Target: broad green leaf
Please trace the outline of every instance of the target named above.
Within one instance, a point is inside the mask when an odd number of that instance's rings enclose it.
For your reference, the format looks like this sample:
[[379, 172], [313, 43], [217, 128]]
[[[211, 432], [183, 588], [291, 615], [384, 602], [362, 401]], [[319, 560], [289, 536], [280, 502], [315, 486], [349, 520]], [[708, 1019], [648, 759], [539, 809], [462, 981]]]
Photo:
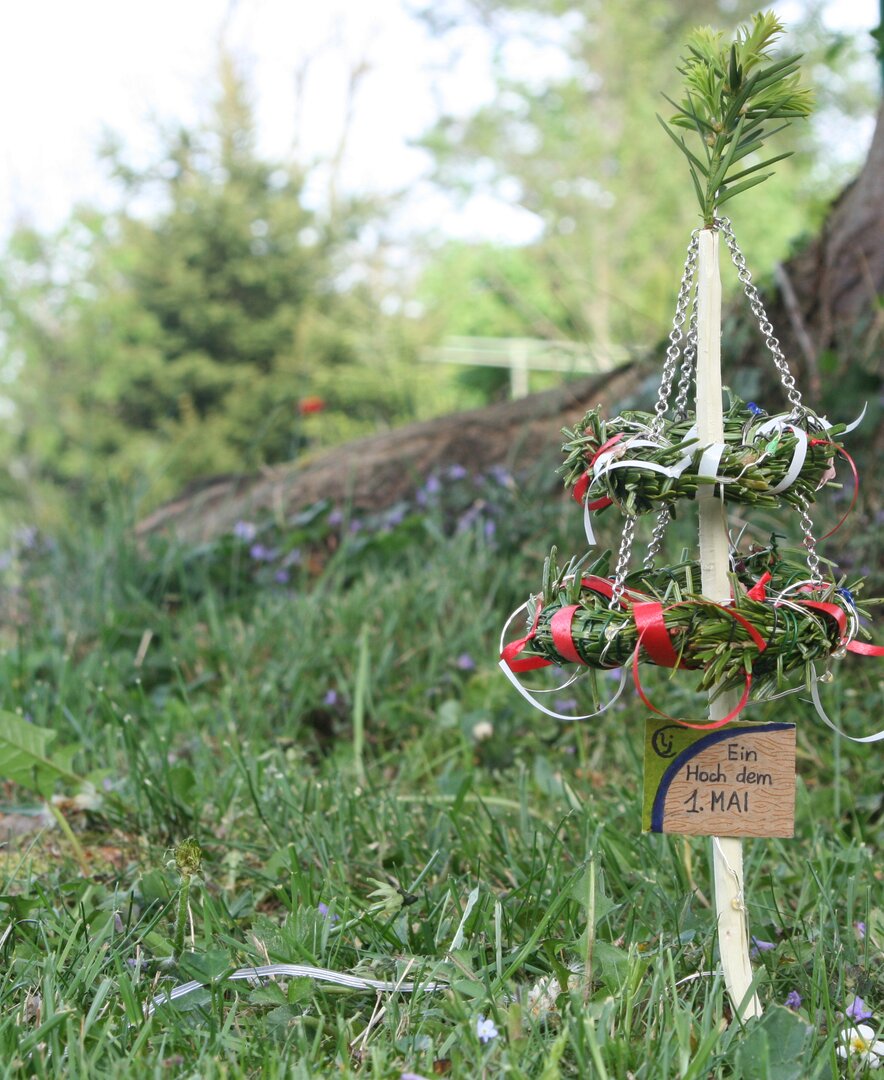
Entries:
[[0, 778], [37, 792], [45, 798], [50, 797], [57, 779], [65, 779], [80, 783], [80, 778], [69, 771], [66, 757], [60, 754], [55, 758], [50, 757], [49, 749], [56, 736], [56, 732], [33, 724], [12, 713], [0, 711]]
[[767, 1010], [762, 1018], [750, 1028], [738, 1046], [735, 1062], [735, 1074], [746, 1080], [799, 1080], [809, 1074], [808, 1063], [805, 1055], [812, 1029], [796, 1013], [779, 1005], [773, 1005]]

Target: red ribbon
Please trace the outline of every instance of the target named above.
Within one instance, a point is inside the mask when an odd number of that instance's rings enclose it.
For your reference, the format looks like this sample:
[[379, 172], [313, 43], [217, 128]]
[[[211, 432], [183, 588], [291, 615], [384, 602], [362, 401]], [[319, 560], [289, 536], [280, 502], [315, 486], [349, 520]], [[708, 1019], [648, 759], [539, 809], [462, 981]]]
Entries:
[[[587, 470], [578, 480], [575, 484], [571, 495], [578, 503], [582, 503], [585, 494], [592, 479], [592, 467], [600, 456], [608, 450], [622, 438], [624, 433], [621, 432], [609, 439], [597, 449], [589, 460]], [[613, 500], [607, 496], [603, 496], [589, 504], [589, 510], [594, 511], [602, 509], [612, 504]]]
[[679, 666], [679, 661], [664, 621], [662, 604], [654, 601], [643, 603], [636, 603], [633, 607], [633, 613], [638, 631], [638, 640], [644, 647], [646, 653], [654, 663], [660, 666], [672, 668]]
[[[519, 654], [535, 638], [542, 605], [538, 603], [533, 623], [527, 635], [506, 645], [501, 653], [501, 658], [514, 673], [525, 672], [552, 665], [552, 661], [536, 656], [531, 656], [518, 659]], [[584, 663], [577, 652], [571, 632], [571, 624], [578, 605], [571, 605], [562, 608], [553, 615], [550, 621], [550, 626], [554, 643], [557, 650], [564, 659], [579, 663]], [[581, 586], [610, 600], [613, 595], [613, 584], [611, 580], [595, 575], [589, 575], [581, 579]], [[619, 602], [622, 608], [628, 607], [629, 601], [622, 595]], [[643, 599], [643, 594], [632, 591], [629, 595]]]
[[579, 605], [570, 605], [561, 608], [553, 615], [550, 621], [550, 627], [554, 644], [557, 651], [563, 658], [574, 663], [585, 664], [576, 649], [571, 632], [571, 626], [575, 612], [579, 609]]
[[831, 440], [821, 439], [810, 439], [809, 446], [828, 445], [835, 447], [838, 454], [845, 458], [849, 465], [853, 475], [854, 483], [853, 495], [849, 506], [833, 528], [819, 539], [822, 541], [828, 538], [838, 531], [854, 508], [857, 501], [859, 490], [859, 479], [857, 467], [851, 455]]
[[[738, 704], [722, 719], [705, 723], [683, 720], [673, 716], [656, 707], [648, 698], [641, 684], [639, 673], [639, 652], [643, 645], [648, 655], [652, 655], [645, 640], [649, 633], [657, 637], [659, 633], [659, 626], [663, 625], [663, 632], [669, 640], [664, 621], [665, 612], [692, 602], [683, 601], [664, 609], [659, 605], [635, 605], [649, 608], [659, 607], [659, 611], [648, 610], [644, 628], [640, 630], [632, 661], [633, 681], [640, 698], [651, 711], [682, 726], [699, 730], [712, 730], [722, 727], [736, 718], [742, 711], [748, 701], [751, 688], [752, 677], [750, 672], [746, 672], [744, 689]], [[758, 631], [742, 616], [731, 608], [721, 604], [714, 604], [732, 617], [742, 625], [758, 648], [759, 653], [764, 651], [768, 646]], [[672, 650], [672, 656], [677, 663], [677, 654]], [[675, 667], [675, 663], [664, 666]], [[671, 641], [668, 648], [672, 649]]]
[[535, 636], [540, 614], [543, 606], [539, 601], [533, 622], [528, 634], [524, 637], [506, 645], [501, 653], [501, 658], [514, 673], [526, 672], [548, 666], [552, 666], [552, 662], [542, 657], [534, 656], [517, 659], [518, 655]]
[[880, 657], [884, 656], [884, 646], [877, 646], [870, 644], [853, 640], [846, 647], [847, 651], [862, 655]]
[[748, 598], [756, 601], [763, 602], [766, 598], [766, 585], [771, 579], [771, 573], [766, 571], [759, 579], [753, 587], [747, 591]]

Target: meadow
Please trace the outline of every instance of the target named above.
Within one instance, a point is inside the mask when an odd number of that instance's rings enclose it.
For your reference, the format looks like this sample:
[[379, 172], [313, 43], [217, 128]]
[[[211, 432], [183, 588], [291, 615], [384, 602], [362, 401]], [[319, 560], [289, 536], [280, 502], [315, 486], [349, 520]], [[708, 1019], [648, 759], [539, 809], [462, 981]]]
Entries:
[[[232, 534], [196, 548], [156, 537], [138, 546], [123, 512], [52, 538], [22, 532], [5, 559], [0, 688], [4, 732], [30, 724], [40, 749], [15, 776], [0, 762], [0, 1044], [0, 1077], [464, 1077], [733, 1078], [778, 1080], [866, 1075], [875, 1060], [837, 1054], [845, 1025], [866, 1015], [877, 1030], [884, 1012], [884, 911], [880, 855], [884, 831], [880, 748], [851, 745], [821, 726], [800, 694], [755, 708], [753, 718], [790, 716], [799, 722], [796, 837], [746, 843], [748, 906], [763, 1019], [746, 1027], [734, 1018], [718, 974], [706, 840], [640, 834], [642, 707], [633, 693], [597, 720], [569, 725], [534, 713], [496, 668], [502, 622], [539, 584], [540, 564], [553, 541], [566, 553], [582, 549], [579, 513], [536, 478], [514, 479], [501, 469], [477, 478], [458, 467], [428, 479], [414, 501], [373, 515], [321, 503], [290, 519], [239, 523]], [[825, 691], [830, 714], [856, 735], [880, 726], [884, 697], [877, 661], [848, 658]], [[225, 983], [233, 968], [278, 963], [305, 965], [415, 988], [382, 993], [299, 977]], [[192, 978], [204, 987], [150, 1009], [152, 998]], [[688, 682], [660, 683], [671, 704], [694, 702]], [[560, 707], [582, 711], [590, 692], [579, 682]], [[876, 542], [870, 530], [853, 538], [858, 567]]]

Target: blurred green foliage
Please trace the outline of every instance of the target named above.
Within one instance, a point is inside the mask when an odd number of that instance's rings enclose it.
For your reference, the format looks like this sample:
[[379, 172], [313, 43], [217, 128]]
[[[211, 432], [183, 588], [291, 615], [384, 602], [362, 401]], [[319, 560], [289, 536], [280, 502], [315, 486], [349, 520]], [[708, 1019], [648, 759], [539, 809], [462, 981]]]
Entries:
[[[495, 261], [479, 246], [468, 259], [462, 245], [449, 246], [438, 258], [447, 268], [443, 305], [463, 312], [480, 305], [486, 316], [482, 329], [454, 331], [502, 335], [556, 337], [602, 344], [628, 345], [658, 341], [671, 316], [675, 287], [690, 230], [702, 221], [682, 160], [658, 126], [654, 113], [670, 111], [661, 94], [678, 95], [680, 58], [692, 29], [707, 22], [727, 30], [744, 21], [759, 5], [741, 0], [694, 0], [681, 4], [660, 0], [639, 4], [612, 4], [594, 0], [577, 6], [555, 0], [441, 0], [423, 9], [423, 17], [443, 43], [448, 42], [454, 64], [466, 29], [491, 37], [496, 67], [496, 95], [469, 114], [445, 114], [422, 142], [433, 156], [436, 181], [468, 203], [477, 196], [506, 201], [535, 223], [537, 238], [514, 253], [505, 250]], [[822, 4], [813, 3], [787, 29], [782, 50], [803, 53], [802, 80], [815, 90], [820, 123], [795, 126], [772, 140], [772, 153], [794, 151], [768, 184], [726, 207], [756, 275], [787, 256], [796, 239], [816, 233], [831, 199], [861, 163], [832, 152], [834, 125], [844, 129], [876, 107], [877, 75], [860, 39], [833, 33], [822, 20]], [[530, 266], [541, 288], [523, 288], [521, 264]], [[492, 320], [488, 296], [506, 296]], [[432, 266], [426, 287], [433, 290], [437, 268]], [[725, 274], [724, 288], [737, 284]]]
[[254, 126], [244, 87], [229, 62], [222, 66], [221, 90], [212, 124], [206, 130], [177, 132], [167, 139], [163, 158], [152, 169], [140, 173], [126, 166], [118, 147], [107, 152], [126, 197], [126, 209], [112, 214], [80, 209], [60, 235], [47, 237], [27, 228], [13, 236], [0, 275], [5, 349], [19, 371], [8, 389], [16, 409], [6, 440], [20, 487], [27, 488], [32, 510], [40, 512], [40, 492], [63, 488], [78, 501], [101, 502], [110, 483], [140, 489], [148, 503], [170, 496], [192, 479], [289, 460], [325, 436], [341, 441], [410, 415], [416, 387], [404, 379], [402, 355], [409, 351], [402, 316], [384, 316], [367, 281], [366, 259], [356, 268], [354, 252], [361, 230], [386, 212], [379, 202], [353, 199], [322, 215], [308, 208], [305, 197], [306, 172], [263, 160], [256, 154]]
[[[661, 90], [675, 92], [677, 58], [690, 28], [703, 20], [730, 27], [753, 6], [719, 0], [620, 6], [593, 2], [576, 9], [557, 0], [444, 0], [425, 16], [443, 48], [452, 30], [487, 34], [494, 54], [495, 96], [470, 114], [444, 115], [424, 140], [435, 183], [450, 195], [506, 202], [535, 222], [536, 238], [520, 245], [451, 239], [445, 227], [420, 241], [395, 231], [396, 198], [349, 197], [312, 165], [266, 161], [258, 152], [247, 90], [229, 57], [222, 57], [214, 114], [205, 127], [168, 133], [153, 167], [133, 169], [119, 144], [105, 151], [123, 196], [121, 210], [78, 209], [58, 234], [23, 227], [12, 236], [0, 261], [0, 405], [4, 410], [0, 498], [17, 502], [17, 516], [53, 525], [65, 520], [72, 506], [100, 508], [118, 493], [139, 498], [142, 511], [206, 476], [254, 470], [407, 421], [485, 402], [508, 392], [507, 372], [417, 363], [421, 347], [455, 335], [539, 338], [618, 346], [655, 343], [665, 334], [686, 239], [697, 218], [680, 160], [654, 120]], [[818, 134], [792, 130], [777, 149], [796, 151], [769, 184], [731, 215], [751, 265], [763, 274], [798, 236], [814, 233], [830, 197], [858, 162], [833, 162]], [[785, 43], [809, 53], [806, 65], [827, 121], [868, 115], [875, 95], [857, 43], [825, 30], [815, 5]], [[560, 376], [534, 374], [535, 390]]]

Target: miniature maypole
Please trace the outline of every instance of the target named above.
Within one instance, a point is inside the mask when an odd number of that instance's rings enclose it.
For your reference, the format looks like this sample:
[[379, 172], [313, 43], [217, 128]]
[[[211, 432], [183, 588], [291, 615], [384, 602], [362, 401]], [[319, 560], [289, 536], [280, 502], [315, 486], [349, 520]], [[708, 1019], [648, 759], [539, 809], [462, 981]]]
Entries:
[[[751, 28], [739, 33], [729, 49], [722, 48], [721, 35], [702, 28], [690, 38], [684, 67], [685, 97], [672, 121], [681, 127], [695, 129], [701, 140], [699, 156], [690, 152], [683, 139], [672, 136], [686, 158], [705, 224], [699, 238], [696, 309], [697, 318], [696, 425], [700, 445], [724, 445], [721, 360], [721, 291], [717, 213], [722, 205], [739, 192], [760, 184], [772, 174], [764, 170], [786, 154], [741, 169], [740, 162], [763, 147], [765, 123], [809, 114], [810, 94], [798, 86], [798, 56], [789, 56], [765, 67], [769, 46], [783, 30], [773, 13], [755, 15]], [[744, 898], [742, 842], [739, 837], [711, 837], [715, 903], [722, 970], [734, 1006], [745, 1019], [762, 1014], [757, 994], [749, 993], [752, 981], [748, 924]], [[719, 603], [730, 599], [730, 542], [724, 501], [716, 496], [716, 487], [707, 485], [697, 491], [702, 595]], [[709, 715], [711, 723], [721, 721], [736, 705], [735, 691], [716, 699], [713, 691]]]
[[[583, 509], [587, 541], [594, 547], [593, 517], [614, 505], [623, 517], [622, 537], [613, 569], [607, 553], [557, 568], [554, 550], [544, 566], [543, 589], [508, 619], [501, 641], [501, 668], [520, 693], [546, 714], [573, 721], [599, 716], [618, 699], [630, 674], [640, 699], [653, 715], [646, 721], [643, 826], [646, 831], [711, 836], [716, 917], [722, 972], [735, 1013], [745, 1020], [762, 1014], [751, 971], [741, 837], [792, 836], [794, 823], [795, 723], [740, 718], [747, 703], [807, 689], [819, 718], [834, 728], [824, 709], [817, 684], [832, 680], [831, 663], [848, 653], [884, 656], [884, 648], [863, 642], [858, 599], [863, 581], [834, 581], [818, 554], [809, 508], [835, 475], [834, 461], [842, 456], [857, 473], [840, 440], [860, 422], [832, 423], [805, 405], [721, 206], [773, 175], [768, 168], [788, 153], [757, 161], [768, 138], [810, 110], [810, 93], [799, 86], [798, 56], [770, 57], [783, 28], [773, 13], [762, 13], [728, 45], [707, 27], [691, 34], [682, 70], [686, 91], [670, 123], [660, 122], [685, 156], [704, 222], [691, 234], [654, 412], [628, 411], [606, 422], [596, 409], [566, 433], [564, 477]], [[732, 396], [723, 408], [719, 251], [723, 238], [781, 385], [788, 411], [775, 413]], [[620, 686], [612, 700], [583, 717], [562, 716], [537, 697], [562, 688], [527, 690], [518, 677], [541, 667], [570, 665], [588, 670], [596, 700], [595, 670], [621, 669]], [[640, 677], [645, 664], [698, 672], [700, 690], [708, 693], [708, 716], [697, 720], [668, 714], [649, 699]], [[790, 509], [800, 522], [802, 550], [783, 550], [776, 535], [740, 551], [729, 533], [727, 509]], [[687, 499], [698, 503], [699, 560], [659, 563], [674, 508]], [[639, 521], [655, 515], [642, 568], [629, 569]], [[523, 610], [527, 613], [527, 634], [505, 645], [508, 628]], [[699, 137], [692, 150], [682, 133], [685, 129]], [[884, 740], [884, 731], [855, 741]], [[758, 526], [747, 518], [739, 535]]]

